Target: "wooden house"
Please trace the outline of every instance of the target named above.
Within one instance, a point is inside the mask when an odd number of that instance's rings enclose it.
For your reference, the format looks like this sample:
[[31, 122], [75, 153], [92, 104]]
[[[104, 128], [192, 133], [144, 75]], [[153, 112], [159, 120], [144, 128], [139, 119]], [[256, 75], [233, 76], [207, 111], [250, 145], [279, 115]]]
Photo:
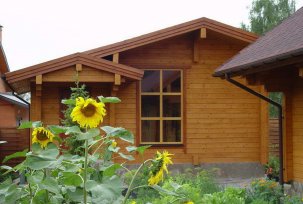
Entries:
[[[17, 130], [17, 128], [22, 120], [29, 120], [29, 105], [25, 101], [21, 99], [17, 96], [12, 93], [9, 87], [1, 77], [0, 79], [0, 141], [4, 141], [8, 142], [4, 144], [0, 144], [0, 164], [4, 157], [13, 153], [17, 151], [21, 151], [29, 147], [29, 132]], [[0, 29], [0, 75], [10, 71], [8, 65], [2, 45], [1, 40], [1, 26]], [[16, 159], [9, 162], [8, 164], [13, 165], [19, 162], [21, 160]]]
[[[242, 51], [229, 61], [216, 70], [215, 75], [226, 79], [241, 75], [247, 79], [248, 84], [258, 86], [263, 86], [266, 91], [273, 92], [283, 92], [283, 123], [282, 127], [283, 139], [281, 140], [283, 151], [283, 157], [282, 155], [283, 165], [284, 181], [289, 181], [293, 180], [297, 182], [303, 183], [303, 92], [303, 17], [303, 7], [294, 14], [279, 25]], [[303, 189], [301, 184], [300, 190], [302, 193]]]
[[[46, 124], [60, 124], [59, 116], [62, 108], [60, 102], [64, 95], [64, 90], [73, 85], [75, 75], [78, 74], [79, 80], [87, 85], [92, 96], [102, 95], [119, 97], [123, 103], [111, 105], [108, 109], [108, 114], [104, 123], [114, 126], [121, 126], [131, 130], [136, 136], [136, 145], [151, 144], [152, 148], [146, 152], [149, 157], [157, 150], [167, 149], [174, 154], [174, 163], [187, 163], [191, 164], [212, 163], [264, 163], [267, 159], [267, 142], [266, 138], [268, 133], [266, 119], [267, 106], [260, 100], [247, 93], [240, 91], [225, 81], [212, 77], [215, 68], [257, 39], [257, 36], [249, 32], [205, 18], [195, 20], [120, 42], [91, 50], [66, 56], [5, 74], [7, 81], [17, 93], [31, 92], [32, 97], [31, 106], [31, 120], [41, 120]], [[260, 87], [253, 87], [258, 91], [262, 91]]]

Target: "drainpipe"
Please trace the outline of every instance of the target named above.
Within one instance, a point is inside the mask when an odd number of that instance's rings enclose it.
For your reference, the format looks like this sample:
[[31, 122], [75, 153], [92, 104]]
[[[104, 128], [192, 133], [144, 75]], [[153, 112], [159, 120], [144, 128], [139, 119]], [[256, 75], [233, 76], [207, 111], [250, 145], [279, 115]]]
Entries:
[[232, 79], [230, 77], [228, 74], [225, 74], [225, 79], [229, 82], [238, 87], [248, 92], [253, 95], [254, 95], [263, 100], [271, 104], [277, 108], [278, 108], [279, 118], [279, 156], [280, 164], [279, 179], [279, 183], [282, 187], [283, 188], [284, 181], [283, 170], [283, 135], [282, 122], [283, 116], [282, 109], [282, 105], [261, 94], [240, 83], [239, 82]]
[[12, 95], [16, 97], [28, 105], [30, 105], [30, 103], [25, 100], [16, 94], [16, 93], [13, 88], [7, 81], [5, 75], [2, 75], [1, 77], [5, 83], [12, 91]]

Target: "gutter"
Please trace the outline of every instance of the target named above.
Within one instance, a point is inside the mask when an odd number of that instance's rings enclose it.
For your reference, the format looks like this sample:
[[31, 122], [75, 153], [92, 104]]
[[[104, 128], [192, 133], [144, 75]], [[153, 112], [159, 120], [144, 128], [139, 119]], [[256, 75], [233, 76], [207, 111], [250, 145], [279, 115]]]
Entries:
[[6, 79], [5, 75], [2, 75], [1, 77], [6, 85], [12, 90], [12, 95], [14, 96], [25, 103], [29, 106], [31, 104], [25, 100], [18, 95], [16, 93], [12, 86], [10, 85]]
[[225, 79], [229, 82], [238, 87], [255, 96], [269, 103], [278, 108], [279, 118], [279, 158], [280, 164], [279, 169], [280, 167], [279, 176], [279, 183], [282, 187], [283, 190], [284, 179], [284, 175], [283, 174], [284, 170], [283, 165], [284, 161], [283, 160], [283, 133], [282, 120], [283, 118], [282, 105], [261, 94], [240, 83], [239, 82], [232, 79], [230, 77], [228, 74], [225, 74]]

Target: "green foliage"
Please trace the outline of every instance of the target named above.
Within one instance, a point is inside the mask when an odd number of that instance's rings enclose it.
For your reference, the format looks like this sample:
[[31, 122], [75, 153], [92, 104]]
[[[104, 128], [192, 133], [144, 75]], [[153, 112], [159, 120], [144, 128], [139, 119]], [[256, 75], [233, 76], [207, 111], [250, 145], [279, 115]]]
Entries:
[[265, 33], [270, 30], [277, 25], [286, 18], [288, 17], [295, 12], [295, 0], [253, 0], [249, 15], [249, 19], [250, 21], [249, 25], [242, 23], [241, 26], [242, 29], [251, 31], [257, 34], [261, 35]]
[[270, 156], [269, 159], [268, 163], [266, 164], [265, 165], [266, 174], [268, 175], [268, 178], [275, 178], [279, 177], [280, 165], [279, 157], [275, 156]]
[[247, 201], [248, 203], [252, 203], [255, 200], [259, 200], [261, 203], [261, 200], [271, 204], [279, 204], [281, 199], [284, 195], [283, 194], [280, 186], [274, 181], [262, 179], [260, 179], [252, 182], [251, 186], [247, 191]]
[[[76, 98], [80, 97], [85, 98], [85, 99], [89, 97], [89, 94], [86, 88], [85, 84], [84, 84], [80, 86], [78, 82], [76, 82], [76, 87], [69, 88], [71, 89], [71, 93], [70, 98], [64, 100], [61, 102], [67, 106], [67, 107], [63, 112], [64, 117], [61, 121], [62, 125], [69, 127], [73, 126], [77, 126], [78, 124], [72, 121], [72, 119], [70, 115], [72, 111], [76, 104], [75, 102]], [[80, 140], [77, 140], [76, 135], [71, 134], [63, 141], [65, 141], [65, 145], [67, 148], [67, 152], [71, 154], [75, 154], [84, 155], [84, 148], [83, 146], [84, 142]]]
[[218, 192], [211, 194], [205, 194], [202, 199], [202, 202], [200, 203], [206, 203], [213, 204], [211, 203], [218, 204], [230, 204], [228, 203], [237, 204], [245, 204], [245, 196], [246, 192], [245, 189], [235, 188], [229, 187], [224, 190], [225, 191]]
[[[282, 104], [283, 93], [279, 92], [273, 92], [269, 93], [269, 98], [274, 101], [280, 104]], [[276, 107], [271, 104], [269, 104], [269, 117], [272, 118], [278, 118], [279, 115], [278, 110]]]

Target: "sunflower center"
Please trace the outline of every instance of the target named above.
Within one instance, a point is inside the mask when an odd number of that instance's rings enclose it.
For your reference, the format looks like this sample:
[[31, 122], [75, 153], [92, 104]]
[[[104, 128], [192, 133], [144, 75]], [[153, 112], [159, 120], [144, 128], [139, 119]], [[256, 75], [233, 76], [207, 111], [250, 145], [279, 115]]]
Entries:
[[83, 114], [84, 115], [87, 117], [90, 117], [94, 115], [96, 111], [96, 107], [93, 105], [92, 104], [88, 104], [87, 106], [81, 109], [81, 111]]
[[42, 132], [39, 132], [37, 135], [37, 139], [40, 141], [44, 141], [49, 139], [46, 133]]

